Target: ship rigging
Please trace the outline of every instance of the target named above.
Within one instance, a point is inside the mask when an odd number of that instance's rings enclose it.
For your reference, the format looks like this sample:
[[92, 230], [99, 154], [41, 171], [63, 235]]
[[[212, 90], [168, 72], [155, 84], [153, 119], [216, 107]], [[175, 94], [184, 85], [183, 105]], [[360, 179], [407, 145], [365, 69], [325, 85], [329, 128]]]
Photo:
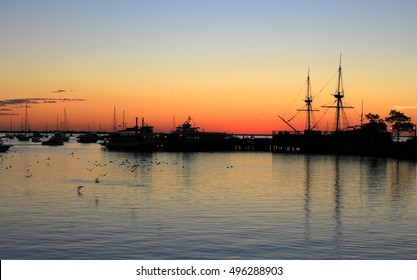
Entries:
[[[304, 98], [305, 106], [301, 109], [297, 109], [298, 112], [291, 119], [285, 120], [282, 116], [278, 115], [278, 117], [286, 123], [297, 135], [302, 133], [289, 123], [298, 115], [299, 112], [307, 112], [306, 117], [306, 125], [304, 133], [312, 133], [321, 120], [322, 120], [329, 109], [336, 109], [335, 118], [335, 131], [336, 133], [347, 128], [348, 126], [348, 122], [346, 114], [344, 109], [355, 108], [344, 104], [343, 99], [345, 95], [344, 92], [342, 76], [341, 57], [340, 55], [339, 67], [337, 73], [336, 73], [338, 77], [336, 89], [334, 94], [332, 94], [335, 99], [332, 105], [324, 105], [320, 107], [324, 108], [328, 108], [323, 114], [317, 122], [314, 116], [314, 112], [319, 110], [314, 109], [312, 105], [313, 101], [313, 97], [311, 92], [310, 75], [310, 68], [308, 71], [307, 80], [306, 82], [307, 86], [307, 90], [305, 100]], [[323, 88], [320, 92], [325, 88]]]
[[338, 78], [337, 89], [336, 91], [333, 95], [336, 99], [335, 103], [337, 104], [335, 105], [326, 106], [328, 105], [321, 106], [324, 108], [334, 108], [336, 109], [335, 122], [335, 131], [336, 133], [342, 130], [342, 124], [341, 119], [343, 118], [344, 122], [343, 123], [347, 125], [347, 119], [346, 114], [344, 110], [346, 108], [355, 108], [351, 106], [347, 106], [343, 104], [344, 92], [342, 77], [341, 56], [340, 54], [340, 58], [338, 72]]

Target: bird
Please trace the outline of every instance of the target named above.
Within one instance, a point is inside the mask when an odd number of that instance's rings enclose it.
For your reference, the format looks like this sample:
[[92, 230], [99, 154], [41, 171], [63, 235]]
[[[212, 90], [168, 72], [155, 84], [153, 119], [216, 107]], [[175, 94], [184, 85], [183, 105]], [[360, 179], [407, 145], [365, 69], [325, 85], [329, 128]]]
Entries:
[[68, 154], [67, 156], [74, 155], [74, 153], [78, 150], [74, 150], [74, 151]]
[[78, 186], [77, 188], [77, 192], [78, 196], [82, 196], [84, 194], [81, 193], [81, 189], [85, 186]]

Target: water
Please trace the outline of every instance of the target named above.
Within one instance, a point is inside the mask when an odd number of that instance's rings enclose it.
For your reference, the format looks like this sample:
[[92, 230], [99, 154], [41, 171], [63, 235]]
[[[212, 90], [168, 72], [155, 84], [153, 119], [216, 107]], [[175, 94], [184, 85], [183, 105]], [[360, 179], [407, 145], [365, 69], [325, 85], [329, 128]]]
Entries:
[[139, 154], [104, 151], [96, 144], [78, 144], [73, 141], [62, 147], [48, 147], [35, 144], [17, 143], [13, 150], [0, 156], [0, 259], [417, 259], [417, 241], [416, 162], [363, 157], [319, 156], [261, 153], [163, 153]]

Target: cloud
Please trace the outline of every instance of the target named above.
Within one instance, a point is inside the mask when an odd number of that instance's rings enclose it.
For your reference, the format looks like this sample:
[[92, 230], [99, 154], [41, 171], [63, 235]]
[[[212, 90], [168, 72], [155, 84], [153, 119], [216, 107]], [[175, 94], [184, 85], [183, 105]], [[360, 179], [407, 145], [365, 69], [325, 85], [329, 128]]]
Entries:
[[14, 116], [19, 115], [21, 114], [15, 113], [6, 113], [0, 112], [0, 116]]
[[0, 116], [9, 116], [20, 115], [16, 113], [15, 112], [14, 114], [10, 108], [0, 108]]
[[55, 103], [64, 102], [78, 102], [85, 101], [85, 99], [73, 98], [23, 98], [21, 99], [12, 99], [0, 100], [0, 110], [3, 111], [7, 111], [5, 110], [11, 111], [12, 109], [21, 108], [28, 104], [29, 106], [35, 104]]
[[406, 105], [402, 106], [394, 106], [392, 107], [396, 110], [402, 110], [413, 109], [417, 109], [417, 105]]
[[68, 90], [62, 89], [59, 89], [51, 91], [53, 93], [61, 93], [74, 92], [75, 90], [74, 89]]

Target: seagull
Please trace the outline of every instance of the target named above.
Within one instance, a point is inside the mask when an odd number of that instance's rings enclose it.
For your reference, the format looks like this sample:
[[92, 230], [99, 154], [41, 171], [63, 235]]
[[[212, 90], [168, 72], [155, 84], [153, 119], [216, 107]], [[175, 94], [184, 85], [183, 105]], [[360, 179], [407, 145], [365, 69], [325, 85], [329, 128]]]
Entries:
[[68, 154], [67, 156], [74, 155], [74, 153], [78, 150], [74, 150], [74, 151]]
[[82, 196], [81, 189], [85, 186], [78, 186], [77, 188], [77, 192], [78, 196]]

